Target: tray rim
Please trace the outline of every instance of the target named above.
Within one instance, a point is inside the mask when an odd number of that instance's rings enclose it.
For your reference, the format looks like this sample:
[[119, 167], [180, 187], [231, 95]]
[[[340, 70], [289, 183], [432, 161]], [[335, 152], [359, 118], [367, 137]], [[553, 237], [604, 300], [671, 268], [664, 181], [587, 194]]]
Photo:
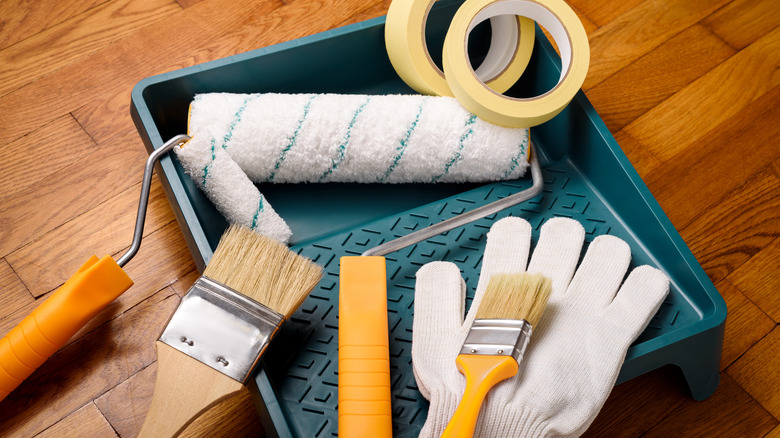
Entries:
[[[656, 350], [719, 327], [725, 323], [727, 312], [725, 301], [640, 176], [581, 89], [572, 101], [581, 106], [590, 121], [599, 132], [603, 141], [642, 199], [698, 283], [712, 302], [712, 311], [707, 314], [700, 314], [700, 319], [682, 328], [666, 333], [630, 347], [625, 358], [626, 362]], [[226, 65], [270, 54], [298, 48], [330, 38], [342, 36], [376, 26], [384, 26], [386, 16], [375, 18], [261, 48], [152, 76], [140, 80], [133, 88], [131, 98], [131, 115], [149, 153], [164, 142], [148, 108], [144, 103], [144, 93], [150, 86], [198, 72], [219, 68]], [[213, 253], [200, 223], [197, 219], [194, 208], [187, 200], [186, 192], [176, 173], [171, 156], [165, 155], [159, 162], [158, 175], [171, 192], [168, 196], [176, 216], [200, 273]], [[291, 436], [290, 429], [273, 387], [265, 371], [261, 370], [257, 376], [260, 395], [267, 411], [260, 414], [269, 417], [280, 436]], [[546, 50], [553, 50], [546, 38], [537, 38]], [[272, 400], [262, 396], [271, 390]], [[283, 423], [284, 429], [279, 428]]]

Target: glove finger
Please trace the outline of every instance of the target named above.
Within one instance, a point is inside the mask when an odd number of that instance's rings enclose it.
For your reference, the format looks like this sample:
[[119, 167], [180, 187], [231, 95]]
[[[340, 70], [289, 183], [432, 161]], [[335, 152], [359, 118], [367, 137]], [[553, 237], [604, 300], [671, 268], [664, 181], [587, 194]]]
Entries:
[[657, 269], [646, 265], [638, 267], [633, 270], [613, 301], [608, 308], [605, 316], [611, 319], [630, 332], [632, 340], [638, 336], [658, 310], [669, 292], [669, 279], [664, 273]]
[[480, 304], [483, 295], [491, 276], [497, 273], [511, 273], [524, 271], [528, 260], [532, 230], [531, 225], [524, 219], [517, 217], [506, 217], [496, 222], [491, 228], [487, 235], [487, 242], [483, 257], [478, 286], [464, 325], [468, 330]]
[[573, 219], [565, 218], [553, 218], [544, 223], [540, 231], [540, 237], [528, 267], [528, 272], [540, 273], [552, 279], [552, 293], [550, 299], [551, 303], [558, 299], [564, 292], [568, 286], [577, 265], [584, 240], [585, 232], [581, 224]]
[[449, 336], [460, 329], [463, 323], [465, 292], [465, 286], [461, 277], [459, 268], [454, 263], [437, 261], [429, 263], [420, 268], [416, 275], [413, 328], [413, 335], [430, 339], [429, 334], [438, 338], [446, 335]]
[[416, 277], [412, 342], [412, 359], [413, 371], [418, 388], [423, 396], [430, 400], [431, 390], [442, 386], [448, 381], [459, 376], [454, 363], [455, 349], [459, 349], [463, 339], [459, 335], [463, 321], [465, 290], [465, 286], [457, 266], [448, 262], [433, 262], [425, 265], [417, 272]]
[[581, 264], [578, 269], [565, 295], [565, 299], [576, 300], [588, 307], [599, 309], [604, 308], [611, 303], [627, 271], [631, 258], [631, 253], [628, 244], [619, 238], [608, 235], [597, 236], [590, 245]]

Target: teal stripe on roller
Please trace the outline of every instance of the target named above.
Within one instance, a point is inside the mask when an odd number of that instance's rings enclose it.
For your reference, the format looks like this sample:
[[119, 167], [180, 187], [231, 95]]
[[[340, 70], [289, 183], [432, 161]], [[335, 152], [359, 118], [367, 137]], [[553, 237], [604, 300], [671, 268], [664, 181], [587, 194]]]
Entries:
[[335, 171], [345, 156], [346, 149], [349, 143], [351, 135], [351, 132], [360, 114], [372, 98], [368, 97], [354, 113], [346, 132], [344, 138], [338, 148], [337, 152], [338, 154], [336, 159], [332, 160], [332, 166], [320, 177], [319, 181], [322, 182]]
[[526, 162], [528, 157], [527, 153], [528, 141], [527, 137], [522, 140], [519, 146], [519, 152], [516, 156], [512, 158], [510, 167], [503, 176], [504, 179], [508, 178], [516, 168], [524, 156]]
[[237, 124], [240, 123], [243, 113], [250, 102], [260, 96], [258, 94], [254, 94], [245, 98], [242, 104], [236, 112], [231, 123], [229, 128], [227, 132], [223, 138], [222, 147], [223, 149], [227, 149], [228, 145], [232, 138], [232, 136]]
[[427, 97], [419, 106], [414, 119], [407, 130], [404, 136], [400, 141], [396, 149], [397, 154], [394, 159], [392, 164], [389, 167], [383, 176], [378, 179], [378, 182], [384, 182], [398, 165], [402, 158], [408, 145], [409, 139], [416, 128], [419, 122], [423, 109], [424, 104], [427, 100]]
[[250, 228], [254, 230], [257, 227], [258, 223], [257, 223], [259, 216], [264, 210], [264, 198], [262, 194], [260, 194], [259, 201], [258, 209], [256, 211], [252, 220]]
[[207, 179], [208, 179], [208, 172], [210, 167], [213, 163], [214, 162], [216, 157], [215, 154], [215, 147], [216, 149], [215, 141], [213, 138], [211, 141], [211, 161], [204, 167], [203, 171], [202, 186], [205, 187]]
[[288, 137], [288, 143], [282, 151], [274, 166], [273, 170], [266, 180], [266, 181], [271, 182], [273, 181], [282, 163], [285, 159], [288, 153], [296, 144], [298, 136], [307, 117], [313, 100], [318, 96], [314, 95], [309, 98], [304, 107], [302, 116], [299, 120], [292, 136]]
[[457, 150], [455, 154], [449, 161], [445, 166], [443, 173], [440, 174], [434, 177], [431, 182], [436, 182], [446, 175], [447, 175], [451, 168], [453, 166], [462, 159], [462, 152], [464, 148], [465, 141], [473, 134], [473, 129], [472, 125], [476, 122], [476, 115], [471, 114], [467, 120], [464, 126], [468, 130], [459, 138], [459, 145]]

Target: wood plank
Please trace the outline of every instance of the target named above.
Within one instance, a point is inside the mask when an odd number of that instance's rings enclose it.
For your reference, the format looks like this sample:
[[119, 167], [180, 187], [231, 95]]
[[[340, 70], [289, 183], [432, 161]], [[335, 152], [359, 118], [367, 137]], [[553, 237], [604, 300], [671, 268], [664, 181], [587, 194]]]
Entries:
[[727, 369], [727, 373], [768, 411], [776, 417], [780, 417], [780, 367], [776, 366], [780, 358], [780, 328], [776, 328], [732, 365]]
[[727, 279], [717, 283], [717, 289], [725, 300], [728, 311], [720, 369], [724, 369], [730, 365], [775, 328], [775, 322], [753, 302], [746, 297], [733, 285]]
[[741, 49], [768, 33], [780, 24], [780, 16], [777, 12], [777, 4], [775, 0], [735, 0], [703, 20], [702, 24], [710, 29], [734, 48]]
[[780, 281], [780, 240], [776, 238], [773, 242], [736, 269], [728, 278], [739, 290], [777, 323], [780, 321]]
[[[155, 362], [98, 398], [95, 402], [100, 410], [120, 436], [136, 436], [144, 422], [153, 393], [157, 366]], [[249, 437], [262, 435], [262, 427], [254, 403], [247, 389], [234, 397], [219, 403], [199, 417], [182, 433], [181, 437]]]
[[763, 436], [778, 424], [778, 420], [774, 418], [754, 400], [727, 375], [721, 373], [721, 380], [717, 389], [711, 397], [703, 401], [698, 401], [687, 399], [660, 423], [643, 436], [650, 438], [655, 437], [663, 438], [675, 436], [707, 436], [730, 437], [738, 438], [752, 436]]
[[667, 366], [615, 386], [606, 402], [597, 417], [582, 438], [596, 438], [605, 437], [618, 438], [622, 437], [629, 438], [637, 437], [649, 430], [682, 403], [685, 398], [689, 397], [685, 390], [686, 386], [681, 373], [676, 367]]
[[613, 135], [616, 141], [629, 159], [637, 172], [645, 181], [649, 176], [653, 175], [653, 172], [664, 165], [659, 159], [655, 157], [652, 153], [629, 134], [622, 130]]
[[[240, 27], [246, 23], [264, 16], [283, 4], [280, 0], [237, 0], [226, 4], [219, 2], [201, 2], [176, 14], [176, 20], [169, 20], [164, 27], [154, 24], [139, 28], [132, 34], [74, 64], [69, 65], [26, 86], [0, 97], [0, 145], [5, 144], [26, 134], [56, 118], [75, 110], [96, 97], [120, 89], [126, 90], [143, 78], [155, 74], [219, 58], [220, 54], [211, 53], [204, 48], [232, 29]], [[154, 50], [139, 50], [139, 47], [154, 47]]]
[[181, 298], [187, 293], [189, 289], [200, 276], [200, 272], [196, 269], [180, 277], [176, 282], [171, 285], [171, 287]]
[[0, 259], [0, 308], [3, 314], [9, 313], [17, 309], [21, 308], [34, 302], [33, 297], [10, 266], [5, 259]]
[[[676, 227], [681, 228], [687, 225], [702, 213], [710, 208], [724, 196], [735, 189], [764, 168], [767, 162], [780, 158], [780, 150], [775, 142], [780, 134], [780, 106], [776, 105], [780, 97], [780, 87], [777, 87], [720, 124], [669, 162], [647, 174], [645, 181]], [[675, 208], [683, 204], [687, 208]], [[625, 130], [618, 133], [625, 135]]]
[[[193, 270], [194, 266], [180, 230], [176, 222], [172, 222], [146, 237], [137, 257], [132, 260], [123, 268], [134, 282], [133, 286], [85, 325], [68, 343], [73, 343], [120, 315], [148, 299], [157, 292], [175, 282], [186, 273]], [[6, 333], [17, 324], [38, 305], [36, 301], [17, 310], [0, 316], [0, 333]], [[38, 300], [48, 298], [47, 294]], [[124, 253], [125, 249], [119, 252]]]
[[601, 27], [590, 35], [591, 63], [583, 89], [588, 90], [647, 53], [667, 40], [700, 20], [727, 3], [728, 0], [645, 0], [645, 1]]
[[154, 342], [179, 300], [172, 290], [166, 289], [75, 343], [58, 352], [4, 400], [0, 404], [0, 429], [12, 436], [31, 436], [44, 430], [65, 416], [117, 385], [153, 362], [155, 357]]
[[87, 436], [94, 437], [116, 437], [117, 435], [105, 418], [100, 412], [94, 403], [91, 402], [66, 417], [36, 436], [36, 438], [63, 438], [72, 437], [74, 438]]
[[0, 163], [0, 185], [3, 189], [0, 195], [0, 200], [8, 199], [50, 177], [62, 169], [82, 160], [90, 153], [97, 150], [97, 146], [79, 125], [70, 113], [65, 115], [19, 139], [4, 146], [0, 146], [0, 151], [4, 158]]
[[771, 432], [764, 436], [764, 438], [780, 438], [780, 426], [779, 426], [775, 428], [771, 431]]
[[[147, 155], [136, 135], [132, 142], [128, 137], [120, 147], [104, 148], [85, 156], [70, 166], [64, 168], [30, 188], [0, 203], [0, 256], [4, 256], [94, 207], [120, 193], [141, 180], [143, 168]], [[131, 165], [137, 171], [129, 171]]]
[[107, 0], [85, 0], [76, 2], [13, 0], [3, 0], [0, 4], [0, 50], [14, 44], [105, 2]]
[[[141, 187], [139, 182], [116, 196], [67, 222], [61, 226], [43, 235], [33, 242], [15, 251], [7, 256], [7, 260], [34, 296], [38, 297], [58, 287], [75, 273], [78, 268], [92, 255], [102, 256], [106, 254], [114, 254], [129, 246], [132, 241]], [[175, 220], [162, 187], [155, 177], [151, 187], [144, 231], [145, 237], [165, 225]], [[95, 227], [100, 223], [110, 224], [107, 226]]]
[[595, 1], [591, 0], [569, 0], [568, 3], [578, 10], [597, 26], [600, 27], [607, 24], [621, 15], [642, 4], [643, 0], [629, 0], [618, 2], [606, 0]]
[[204, 0], [176, 0], [177, 3], [183, 8], [187, 8], [192, 6]]
[[717, 282], [726, 277], [754, 255], [760, 251], [780, 235], [776, 223], [780, 213], [780, 181], [769, 168], [748, 180], [740, 187], [718, 202], [709, 210], [701, 213], [697, 219], [680, 231], [682, 236], [712, 281]]
[[161, 20], [182, 9], [174, 0], [111, 0], [28, 38], [0, 51], [0, 64], [5, 66], [0, 72], [0, 96], [8, 93], [77, 61], [81, 58], [110, 45], [115, 41], [136, 31], [140, 27]]
[[733, 49], [705, 28], [698, 24], [690, 27], [670, 39], [596, 86], [588, 90], [586, 94], [610, 130], [615, 133], [632, 121], [710, 70], [735, 53]]
[[[694, 143], [711, 130], [719, 125], [775, 87], [780, 83], [780, 75], [776, 74], [780, 60], [780, 29], [779, 27], [735, 55], [628, 125], [625, 129], [660, 159], [667, 162]], [[693, 110], [708, 117], [686, 117]], [[749, 72], [750, 80], [746, 80], [745, 73]]]

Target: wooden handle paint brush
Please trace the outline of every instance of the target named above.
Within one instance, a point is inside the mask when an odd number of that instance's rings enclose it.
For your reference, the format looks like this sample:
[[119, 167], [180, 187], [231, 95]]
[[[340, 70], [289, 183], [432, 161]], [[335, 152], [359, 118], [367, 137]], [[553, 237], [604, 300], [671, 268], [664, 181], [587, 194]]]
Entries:
[[144, 437], [176, 437], [199, 415], [215, 404], [241, 390], [283, 321], [293, 313], [321, 278], [321, 268], [309, 260], [295, 253], [276, 241], [239, 226], [231, 226], [223, 236], [206, 270], [186, 294], [157, 342], [158, 362], [156, 383], [150, 408], [139, 436]]
[[551, 280], [540, 274], [517, 273], [519, 274], [496, 274], [491, 277], [471, 328], [456, 361], [458, 368], [466, 377], [466, 387], [462, 398], [454, 414], [443, 433], [441, 438], [472, 437], [482, 403], [489, 390], [498, 383], [517, 374], [534, 326], [540, 319], [551, 291]]

